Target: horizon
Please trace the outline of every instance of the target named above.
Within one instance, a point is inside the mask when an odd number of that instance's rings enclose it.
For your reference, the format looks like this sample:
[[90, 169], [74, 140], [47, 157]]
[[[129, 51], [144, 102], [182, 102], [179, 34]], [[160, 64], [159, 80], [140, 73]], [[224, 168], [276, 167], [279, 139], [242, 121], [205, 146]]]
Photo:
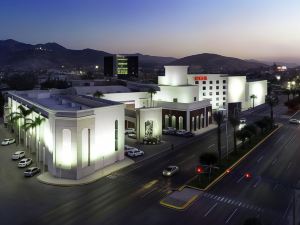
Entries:
[[126, 0], [121, 2], [115, 1], [101, 1], [91, 0], [84, 2], [77, 0], [64, 0], [59, 3], [47, 0], [42, 3], [34, 0], [24, 2], [17, 0], [5, 0], [0, 3], [0, 26], [2, 30], [0, 39], [13, 39], [20, 42], [31, 44], [41, 44], [51, 42], [57, 43], [69, 49], [83, 49], [88, 48], [107, 52], [115, 54], [120, 53], [132, 54], [139, 53], [149, 55], [179, 58], [202, 53], [209, 53], [248, 60], [252, 59], [271, 62], [300, 63], [300, 32], [296, 29], [300, 16], [297, 12], [300, 7], [300, 3], [295, 0], [289, 0], [284, 2], [268, 0], [261, 2], [257, 0], [247, 0], [237, 5], [234, 0], [229, 0], [225, 3], [217, 0], [200, 2], [193, 0], [183, 2], [179, 0], [172, 1], [168, 0], [163, 2], [151, 1]]

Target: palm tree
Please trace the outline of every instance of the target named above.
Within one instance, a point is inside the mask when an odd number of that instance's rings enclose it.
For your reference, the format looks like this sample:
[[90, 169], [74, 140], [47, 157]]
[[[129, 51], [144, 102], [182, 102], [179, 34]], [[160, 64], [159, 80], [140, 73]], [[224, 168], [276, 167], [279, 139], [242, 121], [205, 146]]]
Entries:
[[93, 95], [93, 97], [98, 98], [104, 97], [104, 94], [100, 91], [96, 91]]
[[[11, 122], [15, 122], [19, 120], [19, 119], [23, 119], [23, 124], [25, 124], [26, 117], [30, 115], [34, 110], [34, 108], [32, 108], [26, 109], [24, 106], [20, 105], [18, 106], [19, 112], [13, 112], [8, 116], [11, 118]], [[21, 132], [21, 125], [19, 125], [19, 142], [20, 144]], [[24, 134], [25, 138], [25, 146], [27, 146], [26, 131], [26, 129]]]
[[285, 89], [283, 93], [287, 95], [288, 103], [290, 101], [289, 96], [290, 98], [291, 90], [289, 89]]
[[214, 111], [213, 117], [215, 121], [216, 122], [218, 127], [217, 126], [218, 142], [218, 150], [219, 162], [221, 162], [221, 125], [224, 121], [224, 116], [222, 112], [223, 111], [216, 111], [215, 113]]
[[229, 119], [231, 126], [232, 124], [233, 130], [234, 146], [234, 152], [237, 153], [237, 141], [236, 132], [240, 124], [240, 120], [238, 118], [234, 117], [230, 117]]
[[207, 152], [206, 153], [202, 153], [199, 158], [199, 160], [200, 164], [205, 165], [209, 170], [209, 183], [210, 181], [211, 173], [212, 169], [215, 169], [216, 168], [215, 165], [218, 161], [218, 157], [213, 153]]
[[36, 162], [38, 162], [39, 158], [39, 148], [37, 148], [37, 144], [39, 143], [39, 138], [36, 137], [40, 137], [36, 134], [40, 133], [38, 131], [38, 129], [40, 126], [45, 120], [45, 118], [38, 116], [39, 117], [35, 117], [33, 121], [33, 119], [26, 119], [25, 124], [23, 124], [23, 127], [25, 131], [28, 131], [30, 129], [35, 129], [35, 145], [34, 143], [35, 149], [36, 154], [37, 152], [36, 158]]
[[258, 97], [256, 95], [252, 94], [250, 97], [251, 100], [252, 98], [252, 108], [254, 108], [255, 104], [254, 105], [255, 101], [255, 99]]
[[278, 96], [276, 95], [266, 95], [265, 100], [265, 101], [270, 107], [270, 117], [272, 121], [274, 121], [273, 116], [273, 109], [279, 102]]
[[153, 104], [153, 94], [154, 96], [157, 92], [155, 88], [154, 87], [150, 87], [148, 90], [149, 95], [150, 93], [151, 107], [153, 106], [152, 102]]

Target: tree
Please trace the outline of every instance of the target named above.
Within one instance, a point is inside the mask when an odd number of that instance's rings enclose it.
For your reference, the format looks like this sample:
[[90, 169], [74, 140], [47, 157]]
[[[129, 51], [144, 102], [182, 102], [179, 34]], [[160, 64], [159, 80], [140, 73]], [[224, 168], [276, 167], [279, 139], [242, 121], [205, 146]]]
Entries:
[[243, 148], [245, 146], [245, 142], [247, 138], [248, 136], [249, 138], [249, 131], [243, 129], [241, 130], [240, 130], [236, 132], [237, 138], [241, 141], [242, 141]]
[[286, 95], [287, 95], [288, 103], [290, 101], [289, 96], [290, 98], [291, 90], [290, 89], [286, 89], [282, 92]]
[[38, 131], [38, 129], [45, 120], [45, 118], [39, 116], [32, 119], [27, 118], [25, 121], [25, 125], [24, 123], [23, 126], [22, 126], [26, 132], [27, 131], [30, 129], [35, 129], [35, 152], [37, 152], [36, 158], [36, 162], [40, 161], [39, 160], [39, 148], [37, 149], [36, 147], [39, 142], [39, 135], [36, 134], [40, 133]]
[[35, 75], [31, 73], [24, 73], [23, 75], [19, 74], [15, 74], [8, 77], [7, 77], [5, 81], [9, 88], [13, 90], [30, 90], [34, 88], [37, 83], [37, 80]]
[[[33, 108], [26, 109], [24, 106], [20, 105], [18, 106], [19, 112], [13, 112], [9, 115], [10, 119], [10, 120], [12, 123], [18, 121], [19, 119], [23, 119], [23, 124], [25, 124], [26, 117], [30, 115], [34, 110]], [[19, 141], [20, 143], [21, 131], [21, 124], [19, 127]], [[24, 133], [25, 139], [25, 146], [27, 146], [26, 135], [26, 129]]]
[[104, 94], [100, 91], [96, 91], [93, 95], [94, 97], [99, 98], [104, 97]]
[[246, 125], [243, 129], [245, 132], [246, 130], [246, 135], [250, 142], [251, 142], [251, 140], [252, 136], [256, 136], [257, 133], [256, 126], [252, 124], [248, 124], [250, 125]]
[[153, 95], [157, 93], [155, 88], [154, 87], [150, 87], [148, 90], [149, 95], [150, 93], [151, 107], [153, 106]]
[[266, 116], [262, 119], [265, 123], [266, 124], [266, 128], [267, 128], [271, 129], [273, 126], [273, 121], [270, 117]]
[[245, 220], [243, 225], [262, 225], [261, 221], [257, 218], [249, 218]]
[[2, 117], [4, 113], [4, 108], [5, 102], [2, 92], [0, 92], [0, 116]]
[[240, 124], [240, 120], [236, 117], [231, 117], [229, 118], [230, 124], [231, 124], [233, 128], [233, 132], [234, 146], [234, 152], [237, 153], [237, 141], [236, 132]]
[[255, 125], [261, 129], [261, 134], [263, 134], [264, 130], [267, 126], [266, 121], [262, 119], [261, 120], [255, 121]]
[[218, 147], [217, 151], [218, 149], [219, 162], [221, 162], [221, 125], [224, 121], [224, 116], [222, 112], [223, 111], [216, 111], [215, 113], [214, 111], [213, 117], [215, 121], [216, 122], [218, 127], [217, 126], [218, 142]]
[[255, 99], [258, 97], [256, 95], [252, 94], [250, 97], [251, 100], [252, 98], [252, 108], [254, 108], [255, 104], [254, 105], [255, 101]]
[[270, 107], [270, 117], [272, 121], [274, 121], [273, 114], [273, 109], [277, 104], [278, 106], [279, 100], [277, 95], [268, 95], [265, 97], [265, 101]]
[[217, 168], [214, 166], [218, 161], [218, 157], [213, 153], [205, 152], [207, 153], [202, 153], [199, 158], [199, 160], [200, 164], [201, 164], [205, 166], [209, 169], [209, 183], [210, 181], [210, 180], [212, 169]]

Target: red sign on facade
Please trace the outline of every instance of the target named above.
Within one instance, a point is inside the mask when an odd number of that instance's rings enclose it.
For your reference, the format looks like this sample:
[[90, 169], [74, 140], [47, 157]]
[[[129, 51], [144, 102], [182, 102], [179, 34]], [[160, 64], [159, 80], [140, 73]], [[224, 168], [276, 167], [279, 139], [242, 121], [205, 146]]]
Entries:
[[198, 81], [207, 80], [207, 76], [195, 76], [194, 79], [196, 81]]

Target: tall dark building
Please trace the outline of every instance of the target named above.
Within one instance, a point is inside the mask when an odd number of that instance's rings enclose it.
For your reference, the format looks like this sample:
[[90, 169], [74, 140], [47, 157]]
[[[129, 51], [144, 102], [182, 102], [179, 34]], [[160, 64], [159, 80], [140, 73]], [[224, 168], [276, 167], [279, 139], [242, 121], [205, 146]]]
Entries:
[[116, 56], [108, 56], [104, 58], [104, 75], [107, 76], [117, 76], [122, 79], [127, 79], [131, 77], [138, 77], [138, 69], [139, 65], [138, 60], [138, 56], [114, 55]]

